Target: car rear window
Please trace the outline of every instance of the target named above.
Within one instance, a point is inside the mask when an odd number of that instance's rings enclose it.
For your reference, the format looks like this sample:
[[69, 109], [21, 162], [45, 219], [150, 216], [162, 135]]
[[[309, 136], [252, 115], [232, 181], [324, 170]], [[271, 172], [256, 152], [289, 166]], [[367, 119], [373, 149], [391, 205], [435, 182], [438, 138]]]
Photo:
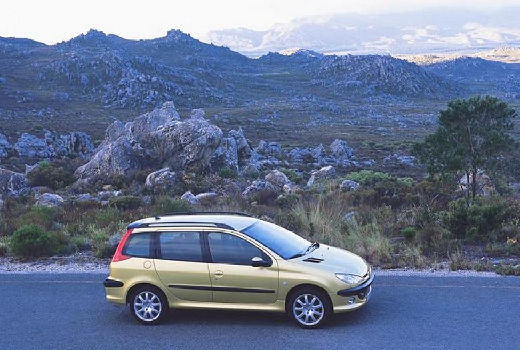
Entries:
[[167, 260], [202, 262], [203, 258], [202, 250], [200, 242], [200, 233], [187, 231], [188, 232], [164, 232], [160, 233], [159, 242], [160, 240], [160, 258]]
[[139, 233], [135, 234], [131, 234], [124, 248], [122, 253], [127, 256], [147, 258], [151, 257], [150, 251], [151, 251], [150, 247], [151, 243], [151, 233]]

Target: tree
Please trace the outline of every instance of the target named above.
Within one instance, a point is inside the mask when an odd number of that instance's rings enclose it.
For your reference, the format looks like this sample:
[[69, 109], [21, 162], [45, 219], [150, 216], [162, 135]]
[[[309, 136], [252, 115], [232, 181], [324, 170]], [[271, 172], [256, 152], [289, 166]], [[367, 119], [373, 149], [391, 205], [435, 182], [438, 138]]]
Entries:
[[[476, 177], [479, 169], [492, 170], [496, 169], [504, 153], [513, 148], [516, 143], [508, 133], [514, 128], [513, 120], [517, 115], [515, 110], [506, 103], [492, 96], [480, 97], [450, 101], [446, 110], [440, 111], [437, 131], [426, 137], [425, 142], [414, 144], [414, 153], [422, 163], [426, 165], [430, 176], [465, 173], [467, 185], [471, 184], [471, 194], [474, 199], [477, 188]], [[469, 190], [467, 195], [469, 201]]]

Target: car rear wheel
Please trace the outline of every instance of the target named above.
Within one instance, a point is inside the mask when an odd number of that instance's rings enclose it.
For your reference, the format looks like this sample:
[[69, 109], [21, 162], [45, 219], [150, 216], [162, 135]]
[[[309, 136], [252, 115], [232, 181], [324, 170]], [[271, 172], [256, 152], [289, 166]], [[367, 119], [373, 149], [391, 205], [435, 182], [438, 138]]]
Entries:
[[302, 328], [317, 328], [323, 324], [329, 317], [332, 313], [332, 308], [328, 296], [318, 288], [307, 287], [298, 290], [293, 293], [289, 299], [289, 308], [288, 312], [291, 318]]
[[168, 307], [166, 299], [161, 291], [150, 286], [145, 286], [136, 289], [132, 294], [130, 301], [130, 311], [135, 318], [141, 323], [150, 325], [159, 323], [163, 318], [167, 311]]

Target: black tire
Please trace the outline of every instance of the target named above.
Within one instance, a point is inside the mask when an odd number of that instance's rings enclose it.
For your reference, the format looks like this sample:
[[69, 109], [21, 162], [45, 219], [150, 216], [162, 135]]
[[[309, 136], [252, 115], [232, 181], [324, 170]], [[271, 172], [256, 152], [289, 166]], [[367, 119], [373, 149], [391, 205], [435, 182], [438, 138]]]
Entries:
[[[300, 327], [306, 329], [311, 329], [318, 328], [328, 321], [333, 312], [329, 296], [321, 289], [309, 286], [300, 288], [292, 292], [288, 300], [287, 312], [290, 318]], [[308, 296], [308, 305], [302, 305], [301, 302], [305, 302], [305, 296]], [[304, 311], [308, 308], [308, 312]], [[312, 301], [314, 297], [316, 300]], [[301, 310], [297, 308], [303, 308]], [[320, 315], [320, 310], [322, 314]]]
[[[142, 286], [135, 289], [130, 296], [129, 303], [130, 312], [139, 323], [147, 325], [154, 325], [160, 323], [168, 312], [168, 302], [163, 292], [159, 288], [151, 286]], [[140, 307], [139, 303], [140, 303], [142, 312], [137, 311]]]

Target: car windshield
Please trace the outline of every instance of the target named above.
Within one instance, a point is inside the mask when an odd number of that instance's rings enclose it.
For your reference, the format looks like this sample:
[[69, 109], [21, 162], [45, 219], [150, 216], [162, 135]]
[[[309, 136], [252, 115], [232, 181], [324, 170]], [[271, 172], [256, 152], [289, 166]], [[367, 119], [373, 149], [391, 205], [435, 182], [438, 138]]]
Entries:
[[256, 240], [277, 254], [284, 259], [290, 259], [302, 255], [307, 249], [311, 243], [298, 235], [288, 230], [274, 224], [263, 221], [258, 221], [245, 229], [242, 232]]

